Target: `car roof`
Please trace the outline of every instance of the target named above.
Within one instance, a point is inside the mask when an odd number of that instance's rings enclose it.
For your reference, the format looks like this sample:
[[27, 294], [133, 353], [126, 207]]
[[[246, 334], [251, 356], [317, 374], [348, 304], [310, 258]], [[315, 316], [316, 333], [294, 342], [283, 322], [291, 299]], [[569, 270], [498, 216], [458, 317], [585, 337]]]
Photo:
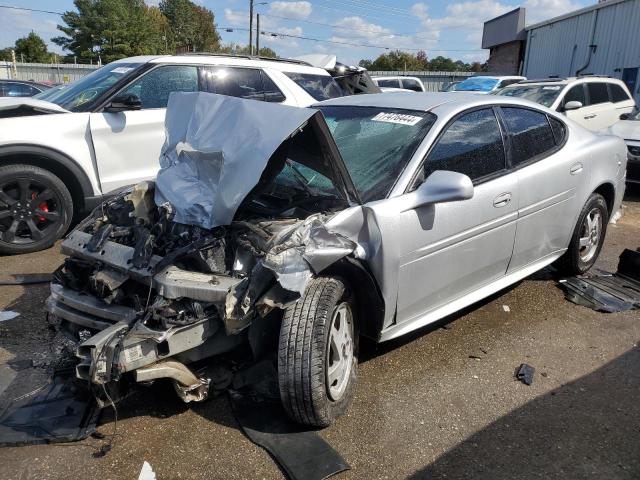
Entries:
[[547, 112], [551, 111], [537, 103], [520, 98], [459, 92], [415, 92], [387, 92], [383, 94], [365, 94], [340, 97], [317, 103], [313, 107], [330, 106], [348, 106], [390, 108], [423, 111], [456, 110], [460, 110], [477, 106], [505, 104], [526, 106]]
[[312, 66], [303, 61], [284, 59], [273, 59], [265, 57], [246, 56], [238, 55], [214, 54], [199, 53], [197, 54], [167, 55], [130, 57], [116, 61], [120, 63], [165, 63], [201, 65], [227, 65], [260, 68], [268, 68], [284, 72], [291, 72], [312, 74], [316, 75], [331, 76], [328, 72], [321, 68]]
[[512, 88], [520, 86], [564, 85], [566, 85], [578, 82], [602, 82], [619, 84], [623, 83], [621, 80], [605, 76], [589, 75], [589, 76], [557, 78], [553, 77], [537, 79], [526, 80], [518, 84], [510, 85], [504, 88]]

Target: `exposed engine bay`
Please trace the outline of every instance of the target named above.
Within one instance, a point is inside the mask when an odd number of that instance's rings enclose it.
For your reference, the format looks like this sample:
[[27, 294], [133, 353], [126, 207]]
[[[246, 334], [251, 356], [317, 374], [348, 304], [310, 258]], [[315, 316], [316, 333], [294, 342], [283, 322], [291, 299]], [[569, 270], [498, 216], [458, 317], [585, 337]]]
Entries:
[[[233, 168], [233, 156], [220, 149], [203, 154], [196, 139], [184, 132], [177, 141], [171, 134], [171, 118], [167, 118], [167, 136], [157, 183], [146, 181], [128, 189], [99, 206], [66, 237], [60, 249], [68, 257], [55, 273], [47, 306], [50, 317], [64, 333], [78, 343], [76, 376], [92, 383], [99, 403], [119, 397], [129, 382], [148, 382], [161, 378], [172, 379], [177, 393], [186, 402], [206, 399], [210, 380], [196, 374], [186, 365], [233, 349], [245, 341], [248, 327], [296, 301], [311, 278], [345, 256], [356, 255], [357, 243], [327, 228], [326, 223], [335, 213], [349, 206], [348, 194], [340, 195], [339, 181], [323, 189], [311, 188], [294, 160], [310, 169], [313, 152], [300, 150], [299, 139], [309, 146], [312, 120], [279, 145], [281, 138], [272, 143], [270, 155], [256, 163], [257, 180], [223, 210], [205, 202], [226, 193], [224, 184], [211, 181], [198, 190], [201, 199], [180, 192], [176, 185], [194, 179], [184, 174], [185, 165], [195, 161], [200, 173], [213, 165], [220, 170]], [[237, 194], [233, 173], [218, 171], [214, 177], [228, 179], [227, 185]], [[239, 100], [212, 94], [214, 106]], [[319, 160], [317, 170], [331, 175], [328, 164]], [[183, 94], [180, 105], [187, 103]]]

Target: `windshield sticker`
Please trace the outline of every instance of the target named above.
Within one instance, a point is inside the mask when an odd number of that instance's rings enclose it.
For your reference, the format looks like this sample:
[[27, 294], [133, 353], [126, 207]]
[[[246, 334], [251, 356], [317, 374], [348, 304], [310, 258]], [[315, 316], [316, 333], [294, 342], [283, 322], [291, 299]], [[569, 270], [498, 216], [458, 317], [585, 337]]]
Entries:
[[112, 70], [112, 73], [125, 74], [134, 69], [131, 67], [117, 67]]
[[560, 90], [561, 87], [559, 86], [545, 86], [541, 89], [545, 90], [549, 90], [556, 91]]
[[384, 122], [413, 126], [422, 120], [423, 117], [414, 116], [412, 115], [392, 113], [387, 113], [381, 112], [371, 119], [374, 121]]

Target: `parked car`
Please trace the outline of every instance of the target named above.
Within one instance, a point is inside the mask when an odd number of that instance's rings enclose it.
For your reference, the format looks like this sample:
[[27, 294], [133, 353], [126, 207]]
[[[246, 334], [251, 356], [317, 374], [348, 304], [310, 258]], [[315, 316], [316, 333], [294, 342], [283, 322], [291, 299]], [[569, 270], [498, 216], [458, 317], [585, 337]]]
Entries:
[[527, 80], [500, 90], [496, 94], [502, 96], [525, 98], [565, 114], [569, 118], [592, 131], [603, 131], [618, 121], [621, 114], [629, 113], [633, 110], [635, 103], [624, 82], [615, 78], [592, 76], [583, 77], [553, 78], [538, 80]]
[[426, 91], [421, 79], [417, 77], [405, 76], [378, 76], [372, 77], [373, 81], [382, 89], [384, 88], [409, 90], [417, 92], [424, 92]]
[[609, 129], [609, 133], [615, 135], [624, 139], [628, 150], [627, 175], [627, 182], [636, 184], [640, 183], [640, 110], [637, 106], [631, 113], [625, 113], [620, 116], [621, 120], [616, 123]]
[[[0, 195], [6, 199], [4, 205], [0, 202], [0, 254], [35, 252], [50, 246], [65, 233], [74, 215], [78, 218], [102, 201], [103, 195], [115, 189], [154, 177], [159, 167], [158, 158], [165, 136], [163, 125], [166, 106], [170, 92], [206, 91], [244, 98], [300, 107], [344, 94], [329, 72], [300, 61], [237, 56], [188, 54], [173, 56], [151, 56], [127, 58], [109, 64], [47, 97], [49, 103], [30, 99], [12, 100], [0, 98]], [[19, 208], [8, 208], [8, 199], [20, 199]]]
[[275, 354], [281, 402], [291, 418], [306, 425], [327, 426], [347, 410], [355, 391], [359, 335], [382, 343], [437, 321], [507, 287], [553, 262], [566, 274], [584, 274], [596, 261], [605, 237], [609, 217], [620, 207], [625, 186], [626, 145], [619, 137], [595, 135], [553, 111], [524, 100], [492, 96], [432, 93], [345, 96], [302, 109], [202, 93], [179, 93], [170, 97], [166, 123], [167, 137], [156, 182], [144, 182], [104, 203], [67, 236], [61, 248], [68, 257], [54, 276], [47, 307], [51, 321], [79, 343], [77, 375], [91, 384], [103, 405], [127, 389], [127, 384], [171, 377], [182, 400], [195, 401], [205, 399], [210, 383], [206, 374], [198, 374], [189, 364], [248, 343], [255, 359]]
[[31, 97], [47, 90], [51, 88], [51, 85], [30, 81], [0, 79], [0, 97]]
[[454, 92], [464, 92], [482, 94], [489, 94], [514, 83], [518, 83], [525, 79], [525, 77], [517, 76], [474, 76], [466, 79], [455, 85], [451, 91]]
[[452, 81], [448, 83], [439, 90], [442, 92], [448, 92], [453, 91], [455, 90], [455, 86], [462, 82], [460, 81]]

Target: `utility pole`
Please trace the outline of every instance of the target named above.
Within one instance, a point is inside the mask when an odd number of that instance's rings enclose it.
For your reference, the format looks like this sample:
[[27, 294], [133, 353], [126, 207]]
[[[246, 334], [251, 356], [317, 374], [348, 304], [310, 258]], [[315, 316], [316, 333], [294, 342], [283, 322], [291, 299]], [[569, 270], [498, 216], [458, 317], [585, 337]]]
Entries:
[[250, 55], [253, 55], [253, 14], [254, 0], [249, 0], [250, 5], [249, 12], [250, 16], [249, 21], [249, 39]]
[[259, 44], [260, 34], [260, 15], [258, 12], [257, 16], [256, 27], [256, 55], [260, 56], [260, 48]]

